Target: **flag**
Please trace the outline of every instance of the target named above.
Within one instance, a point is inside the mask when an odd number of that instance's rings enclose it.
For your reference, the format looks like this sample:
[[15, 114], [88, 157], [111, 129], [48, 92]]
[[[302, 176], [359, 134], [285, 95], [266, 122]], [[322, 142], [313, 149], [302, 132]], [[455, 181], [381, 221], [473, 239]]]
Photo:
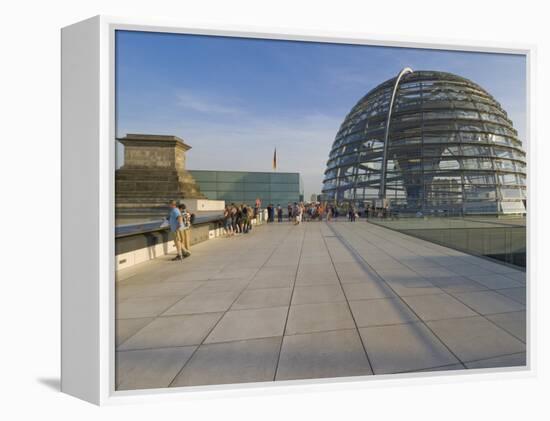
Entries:
[[273, 170], [276, 170], [277, 168], [277, 154], [276, 149], [275, 147], [274, 152], [272, 166]]

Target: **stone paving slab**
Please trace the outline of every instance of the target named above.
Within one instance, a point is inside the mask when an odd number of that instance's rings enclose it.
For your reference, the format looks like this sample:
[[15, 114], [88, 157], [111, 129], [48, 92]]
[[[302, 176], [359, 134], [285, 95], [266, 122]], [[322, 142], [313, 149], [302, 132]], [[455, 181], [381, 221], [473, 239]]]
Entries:
[[464, 277], [458, 276], [452, 277], [431, 277], [425, 278], [446, 293], [478, 291], [484, 290], [488, 289], [485, 286]]
[[315, 266], [308, 267], [304, 269], [301, 269], [301, 265], [296, 276], [296, 285], [301, 286], [306, 286], [329, 285], [339, 284], [338, 276], [332, 266], [322, 266], [316, 269]]
[[422, 323], [411, 323], [388, 326], [382, 326], [363, 328], [359, 330], [365, 344], [375, 374], [381, 374], [396, 373], [454, 364], [459, 362], [438, 338]]
[[292, 290], [291, 288], [267, 288], [263, 289], [248, 289], [242, 293], [230, 309], [234, 310], [255, 309], [269, 307], [273, 307], [288, 306], [290, 301]]
[[469, 275], [469, 278], [478, 283], [481, 284], [490, 289], [499, 289], [519, 287], [524, 286], [519, 282], [514, 280], [506, 276], [499, 274], [494, 273], [489, 275]]
[[442, 372], [458, 370], [464, 370], [465, 367], [464, 364], [458, 363], [457, 364], [445, 365], [446, 366], [433, 367], [425, 369], [408, 371], [401, 372], [404, 373], [427, 372]]
[[295, 282], [293, 280], [282, 278], [277, 279], [267, 280], [253, 280], [249, 285], [248, 289], [263, 289], [268, 288], [266, 289], [279, 288], [291, 288]]
[[444, 267], [438, 266], [440, 267], [429, 266], [431, 267], [418, 267], [413, 270], [423, 278], [432, 277], [454, 277], [458, 274]]
[[210, 335], [206, 338], [205, 343], [222, 342], [233, 341], [256, 338], [262, 338], [276, 336], [282, 336], [287, 313], [287, 307], [269, 307], [269, 308], [242, 310], [233, 310], [228, 312], [224, 315]]
[[202, 283], [202, 285], [197, 290], [192, 292], [201, 293], [231, 292], [240, 292], [248, 285], [248, 281], [244, 279], [237, 278], [235, 279], [222, 279], [210, 280]]
[[500, 327], [517, 338], [526, 343], [526, 315], [524, 311], [520, 311], [518, 312], [514, 312], [491, 315], [487, 316], [487, 318]]
[[427, 322], [429, 327], [453, 352], [461, 361], [465, 362], [496, 357], [502, 355], [516, 353], [525, 351], [525, 344], [520, 341], [483, 317], [477, 316], [473, 317], [460, 319], [451, 319]]
[[172, 386], [208, 385], [238, 383], [272, 381], [275, 375], [282, 337], [272, 337], [274, 338], [258, 339], [232, 342], [207, 344], [201, 345], [192, 358], [179, 375], [173, 381]]
[[[217, 270], [191, 270], [187, 271], [185, 267], [185, 262], [181, 262], [182, 271], [167, 278], [163, 281], [167, 282], [176, 281], [174, 282], [191, 281], [203, 281], [208, 280], [217, 273]], [[180, 264], [180, 262], [171, 262], [171, 264]]]
[[166, 348], [142, 350], [124, 351], [117, 352], [116, 359], [116, 381], [118, 390], [127, 390], [168, 387], [172, 381], [191, 356], [196, 347], [190, 346], [188, 347]]
[[482, 368], [512, 367], [522, 366], [526, 366], [526, 353], [524, 352], [515, 354], [507, 355], [481, 360], [469, 362], [465, 363], [466, 367], [471, 369]]
[[456, 293], [452, 295], [465, 304], [479, 313], [484, 315], [500, 313], [520, 311], [525, 309], [525, 306], [495, 291], [477, 291], [479, 292]]
[[404, 297], [403, 299], [422, 320], [427, 321], [475, 316], [478, 314], [448, 294], [431, 294], [433, 295], [412, 296]]
[[207, 313], [223, 312], [229, 309], [238, 296], [240, 291], [210, 292], [201, 292], [199, 290], [180, 300], [164, 312], [163, 315], [167, 316], [180, 315], [185, 315]]
[[290, 282], [293, 282], [296, 276], [297, 266], [299, 265], [295, 265], [283, 266], [264, 266], [254, 275], [253, 282], [276, 280], [283, 279]]
[[116, 310], [116, 317], [123, 319], [150, 317], [156, 317], [165, 311], [181, 299], [183, 297], [175, 296], [169, 297], [149, 297], [129, 298], [118, 303]]
[[524, 305], [526, 304], [526, 289], [525, 287], [521, 287], [519, 288], [518, 288], [499, 289], [498, 292]]
[[368, 375], [373, 374], [359, 337], [355, 329], [326, 332], [322, 332], [285, 336], [283, 342], [276, 380], [305, 379], [349, 376]]
[[402, 278], [398, 280], [391, 278], [385, 281], [398, 295], [402, 297], [418, 295], [423, 295], [443, 293], [444, 291], [439, 288], [432, 283], [427, 280], [423, 278], [413, 277], [408, 278]]
[[526, 345], [525, 272], [360, 221], [355, 223], [344, 222], [289, 224], [270, 224], [255, 228], [251, 234], [213, 240], [194, 246], [190, 257], [181, 262], [171, 262], [168, 255], [117, 274], [117, 384], [119, 389], [166, 387], [348, 376], [423, 371], [445, 371], [470, 368], [524, 365]]
[[519, 282], [523, 284], [525, 284], [526, 280], [526, 273], [524, 272], [515, 272], [511, 273], [506, 273], [503, 275]]
[[358, 283], [342, 283], [345, 294], [348, 301], [384, 298], [388, 298], [395, 297], [396, 295], [389, 286], [382, 282], [368, 280]]
[[466, 265], [462, 263], [454, 264], [445, 264], [445, 268], [459, 275], [467, 277], [470, 276], [489, 276], [495, 274], [490, 270], [482, 267], [478, 265]]
[[136, 333], [141, 329], [155, 319], [151, 317], [149, 318], [120, 319], [116, 320], [116, 344], [117, 346], [121, 344]]
[[121, 350], [172, 347], [201, 344], [207, 335], [221, 317], [223, 313], [208, 313], [204, 314], [181, 316], [160, 317], [154, 320], [119, 346], [119, 350]]
[[124, 286], [117, 288], [117, 297], [121, 299], [128, 298], [153, 297], [164, 297], [183, 296], [187, 295], [204, 284], [198, 281], [191, 281], [183, 282], [179, 281], [171, 282], [166, 282], [164, 281], [151, 284], [133, 284]]
[[344, 303], [322, 303], [295, 305], [290, 308], [285, 334], [289, 335], [312, 332], [354, 328], [354, 322], [348, 304]]
[[486, 263], [486, 268], [493, 272], [501, 274], [508, 276], [520, 273], [525, 273], [521, 271], [510, 266], [497, 263]]
[[354, 301], [350, 301], [350, 305], [355, 322], [358, 327], [362, 327], [382, 325], [390, 325], [407, 323], [419, 320], [417, 316], [411, 311], [409, 307], [398, 298], [383, 298], [378, 299]]
[[217, 273], [213, 275], [210, 279], [231, 279], [236, 278], [240, 280], [248, 280], [256, 274], [258, 268], [250, 268], [249, 267], [245, 268], [224, 269]]
[[333, 284], [314, 286], [295, 286], [292, 301], [292, 305], [321, 303], [334, 302], [345, 302], [346, 300], [341, 286], [337, 283]]

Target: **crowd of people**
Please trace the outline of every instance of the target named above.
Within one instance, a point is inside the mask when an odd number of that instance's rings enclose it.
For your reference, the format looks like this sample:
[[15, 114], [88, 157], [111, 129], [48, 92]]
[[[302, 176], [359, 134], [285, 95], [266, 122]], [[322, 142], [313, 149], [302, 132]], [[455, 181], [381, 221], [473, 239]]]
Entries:
[[[190, 229], [193, 222], [194, 216], [187, 211], [185, 204], [179, 204], [173, 199], [170, 203], [170, 211], [167, 222], [172, 233], [177, 252], [176, 256], [171, 260], [180, 261], [191, 255], [190, 248]], [[258, 201], [254, 207], [244, 204], [238, 205], [234, 203], [225, 206], [223, 214], [223, 225], [225, 236], [230, 237], [251, 232], [254, 220], [262, 210]], [[296, 202], [287, 204], [286, 211], [286, 220], [296, 225], [305, 222], [326, 220], [328, 222], [340, 216], [338, 208], [331, 205], [317, 202], [307, 203]], [[269, 204], [266, 209], [268, 223], [281, 223], [285, 221], [285, 209], [279, 204]], [[347, 210], [348, 221], [354, 222], [359, 215], [354, 207], [350, 206]], [[365, 216], [369, 218], [369, 211], [374, 211], [366, 207]]]
[[[286, 210], [286, 220], [297, 225], [303, 222], [315, 221], [330, 220], [335, 213], [335, 209], [331, 206], [316, 202], [311, 203], [295, 202], [293, 203], [288, 203]], [[284, 222], [285, 218], [285, 209], [279, 204], [275, 205], [271, 204], [267, 206], [267, 222], [270, 223], [277, 221], [279, 223]]]
[[[380, 211], [376, 214], [374, 209], [368, 204], [361, 212], [354, 205], [350, 205], [343, 210], [336, 207], [331, 204], [325, 204], [318, 202], [305, 203], [301, 202], [289, 203], [286, 209], [286, 216], [287, 220], [298, 224], [305, 221], [321, 221], [325, 220], [329, 222], [336, 218], [346, 215], [349, 222], [354, 222], [361, 216], [367, 218], [375, 216], [381, 217], [386, 215], [386, 210]], [[283, 222], [285, 218], [284, 209], [279, 204], [275, 206], [271, 204], [267, 206], [268, 222]]]
[[252, 229], [252, 220], [257, 217], [259, 210], [259, 206], [252, 207], [245, 204], [238, 205], [231, 203], [232, 204], [225, 207], [223, 215], [223, 223], [225, 235], [229, 237], [238, 234], [248, 234]]

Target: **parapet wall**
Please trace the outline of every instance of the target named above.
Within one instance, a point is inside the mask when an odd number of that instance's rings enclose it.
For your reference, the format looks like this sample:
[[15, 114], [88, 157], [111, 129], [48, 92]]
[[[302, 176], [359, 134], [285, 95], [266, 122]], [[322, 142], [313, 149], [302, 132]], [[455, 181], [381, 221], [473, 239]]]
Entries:
[[[117, 228], [117, 232], [115, 236], [115, 271], [118, 272], [138, 264], [145, 262], [170, 254], [176, 254], [176, 249], [169, 228], [160, 228], [161, 221], [154, 221], [146, 223], [122, 226]], [[205, 217], [199, 218], [190, 230], [190, 240], [191, 246], [223, 236], [224, 233], [222, 216], [217, 216]], [[260, 212], [257, 218], [252, 221], [253, 225], [258, 225], [264, 223], [266, 219], [265, 212]], [[123, 279], [117, 275], [117, 280]]]

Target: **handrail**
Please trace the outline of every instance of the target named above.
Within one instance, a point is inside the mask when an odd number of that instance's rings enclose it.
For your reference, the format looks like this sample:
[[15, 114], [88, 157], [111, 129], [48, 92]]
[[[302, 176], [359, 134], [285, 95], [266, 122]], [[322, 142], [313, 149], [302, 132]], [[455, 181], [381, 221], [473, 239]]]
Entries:
[[[155, 220], [141, 223], [120, 225], [115, 227], [115, 238], [120, 238], [135, 235], [168, 230], [170, 226], [161, 226], [166, 220]], [[219, 214], [215, 215], [196, 216], [193, 225], [200, 225], [208, 223], [220, 221], [223, 219], [223, 215]]]

